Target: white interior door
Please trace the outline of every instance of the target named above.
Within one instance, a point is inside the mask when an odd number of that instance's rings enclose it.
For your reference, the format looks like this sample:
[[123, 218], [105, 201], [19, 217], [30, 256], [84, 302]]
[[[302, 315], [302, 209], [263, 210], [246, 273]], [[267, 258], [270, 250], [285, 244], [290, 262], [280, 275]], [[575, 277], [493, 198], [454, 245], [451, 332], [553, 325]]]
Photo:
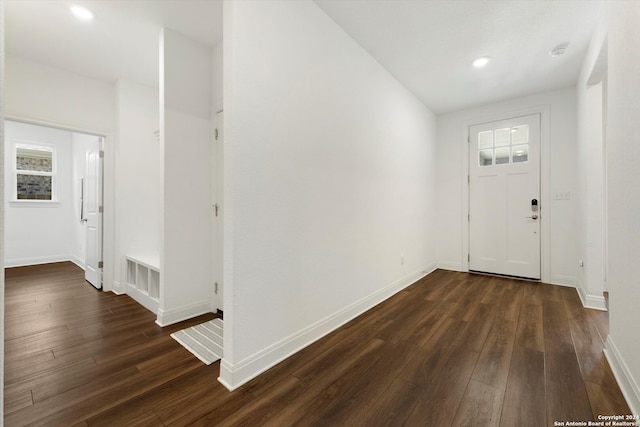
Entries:
[[102, 159], [101, 154], [103, 139], [102, 137], [95, 137], [91, 144], [86, 156], [86, 180], [84, 200], [85, 201], [86, 235], [86, 248], [85, 277], [87, 281], [100, 290], [102, 286]]
[[540, 223], [542, 219], [540, 202], [540, 114], [470, 126], [469, 133], [469, 207], [469, 270], [474, 271], [540, 279]]
[[214, 122], [216, 126], [211, 154], [211, 177], [212, 181], [211, 186], [212, 192], [211, 196], [212, 204], [212, 239], [213, 245], [212, 258], [212, 276], [214, 279], [214, 285], [213, 308], [223, 310], [222, 257], [222, 246], [223, 240], [222, 227], [223, 221], [222, 217], [223, 173], [223, 151], [224, 145], [223, 112], [221, 111], [216, 114]]

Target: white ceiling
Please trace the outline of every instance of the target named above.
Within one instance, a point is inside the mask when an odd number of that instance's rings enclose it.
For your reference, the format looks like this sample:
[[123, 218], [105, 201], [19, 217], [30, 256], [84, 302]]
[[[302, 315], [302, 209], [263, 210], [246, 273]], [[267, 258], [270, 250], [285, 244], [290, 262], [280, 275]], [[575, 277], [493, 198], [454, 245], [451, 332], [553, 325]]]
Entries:
[[[216, 0], [5, 0], [5, 22], [6, 52], [84, 75], [112, 82], [121, 77], [152, 86], [158, 86], [159, 66], [159, 31], [164, 27], [175, 30], [195, 40], [214, 46], [222, 41], [222, 2]], [[72, 16], [68, 5], [82, 4], [96, 14], [92, 22], [80, 22]]]
[[[583, 57], [601, 5], [601, 0], [314, 0], [324, 11], [400, 81], [436, 113], [453, 111], [472, 106], [575, 84]], [[112, 82], [120, 77], [154, 86], [158, 85], [158, 33], [162, 27], [170, 28], [213, 47], [222, 40], [222, 0], [79, 0], [72, 3], [87, 6], [96, 14], [95, 20], [88, 23], [79, 22], [69, 12], [67, 0], [5, 0], [6, 51], [12, 54], [88, 76]], [[471, 63], [477, 56], [493, 57], [492, 62], [483, 70], [472, 69]], [[551, 58], [547, 52], [560, 43], [570, 43], [563, 57]]]
[[[601, 5], [601, 0], [332, 0], [314, 0], [325, 12], [380, 63], [436, 113], [450, 112], [468, 107], [575, 84]], [[485, 69], [477, 70], [471, 66], [472, 61], [479, 56], [489, 56], [493, 59]], [[569, 43], [566, 55], [553, 58], [547, 53], [559, 43]]]

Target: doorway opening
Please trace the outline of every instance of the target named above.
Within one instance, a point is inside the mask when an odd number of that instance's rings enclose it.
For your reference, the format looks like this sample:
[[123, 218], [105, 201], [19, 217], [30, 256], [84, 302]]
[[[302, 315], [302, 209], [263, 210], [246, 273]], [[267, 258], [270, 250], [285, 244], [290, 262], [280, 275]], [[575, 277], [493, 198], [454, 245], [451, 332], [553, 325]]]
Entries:
[[103, 152], [104, 136], [15, 120], [5, 120], [5, 129], [5, 268], [70, 261], [85, 270], [85, 280], [98, 289], [102, 289], [103, 253]]

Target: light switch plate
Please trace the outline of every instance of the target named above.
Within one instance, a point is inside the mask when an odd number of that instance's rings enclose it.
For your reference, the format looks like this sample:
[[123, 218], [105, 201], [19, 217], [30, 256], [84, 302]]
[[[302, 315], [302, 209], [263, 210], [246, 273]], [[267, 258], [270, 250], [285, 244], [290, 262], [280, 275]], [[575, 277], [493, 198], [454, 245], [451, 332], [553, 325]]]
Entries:
[[556, 200], [570, 200], [571, 193], [567, 191], [565, 192], [555, 192], [553, 196], [553, 199]]

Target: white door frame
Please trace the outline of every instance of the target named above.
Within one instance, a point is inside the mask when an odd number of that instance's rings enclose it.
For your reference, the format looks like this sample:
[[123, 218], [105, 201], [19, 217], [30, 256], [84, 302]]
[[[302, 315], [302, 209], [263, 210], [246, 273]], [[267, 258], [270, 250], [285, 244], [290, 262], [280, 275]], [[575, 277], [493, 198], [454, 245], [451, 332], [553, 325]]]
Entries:
[[102, 137], [104, 138], [103, 148], [104, 152], [103, 167], [103, 193], [102, 202], [103, 206], [109, 206], [103, 213], [103, 220], [102, 231], [103, 235], [102, 246], [103, 270], [102, 276], [103, 282], [102, 291], [112, 291], [116, 265], [114, 261], [115, 235], [115, 211], [114, 188], [115, 178], [113, 134], [99, 130], [80, 127], [57, 122], [48, 121], [43, 119], [12, 114], [10, 113], [5, 113], [4, 120], [12, 121], [41, 126]]
[[219, 119], [224, 111], [223, 108], [212, 112], [212, 120], [214, 130], [211, 149], [211, 163], [210, 167], [211, 173], [210, 181], [213, 188], [211, 192], [212, 200], [212, 228], [211, 232], [212, 240], [212, 276], [214, 292], [212, 296], [212, 311], [216, 312], [218, 309], [224, 312], [224, 287], [222, 270], [223, 264], [222, 260], [223, 242], [224, 237], [223, 232], [223, 213], [224, 209], [223, 202], [223, 176], [224, 154], [224, 123], [219, 123]]
[[[104, 248], [102, 243], [104, 239], [103, 226], [104, 186], [104, 160], [103, 155], [105, 137], [94, 137], [98, 139], [97, 146], [97, 154], [94, 150], [96, 147], [92, 146], [90, 150], [86, 155], [85, 168], [85, 181], [87, 182], [86, 191], [82, 196], [83, 209], [86, 215], [84, 219], [86, 228], [85, 233], [86, 254], [85, 255], [85, 280], [98, 289], [103, 290], [104, 274], [104, 268], [100, 266], [103, 261]], [[85, 195], [89, 196], [96, 188], [89, 179], [92, 175], [88, 172], [91, 170], [90, 153], [97, 156], [97, 190], [94, 196], [96, 199], [93, 213], [90, 209], [89, 197], [85, 200]], [[98, 255], [94, 261], [94, 266], [89, 255], [94, 247], [98, 247]], [[88, 237], [92, 226], [96, 229], [95, 245], [89, 245], [94, 241]], [[99, 286], [94, 281], [99, 282]]]
[[462, 271], [469, 272], [469, 263], [468, 259], [469, 249], [469, 224], [468, 220], [469, 210], [469, 184], [468, 180], [469, 172], [469, 128], [474, 125], [534, 114], [540, 114], [540, 184], [541, 195], [540, 208], [543, 212], [545, 221], [541, 221], [541, 282], [551, 283], [550, 264], [550, 228], [549, 224], [551, 219], [550, 210], [550, 200], [549, 135], [549, 105], [535, 107], [521, 109], [486, 115], [480, 115], [463, 121], [461, 148], [462, 174], [461, 178], [462, 188], [462, 197], [461, 204], [462, 208], [461, 223], [462, 230], [461, 255]]

